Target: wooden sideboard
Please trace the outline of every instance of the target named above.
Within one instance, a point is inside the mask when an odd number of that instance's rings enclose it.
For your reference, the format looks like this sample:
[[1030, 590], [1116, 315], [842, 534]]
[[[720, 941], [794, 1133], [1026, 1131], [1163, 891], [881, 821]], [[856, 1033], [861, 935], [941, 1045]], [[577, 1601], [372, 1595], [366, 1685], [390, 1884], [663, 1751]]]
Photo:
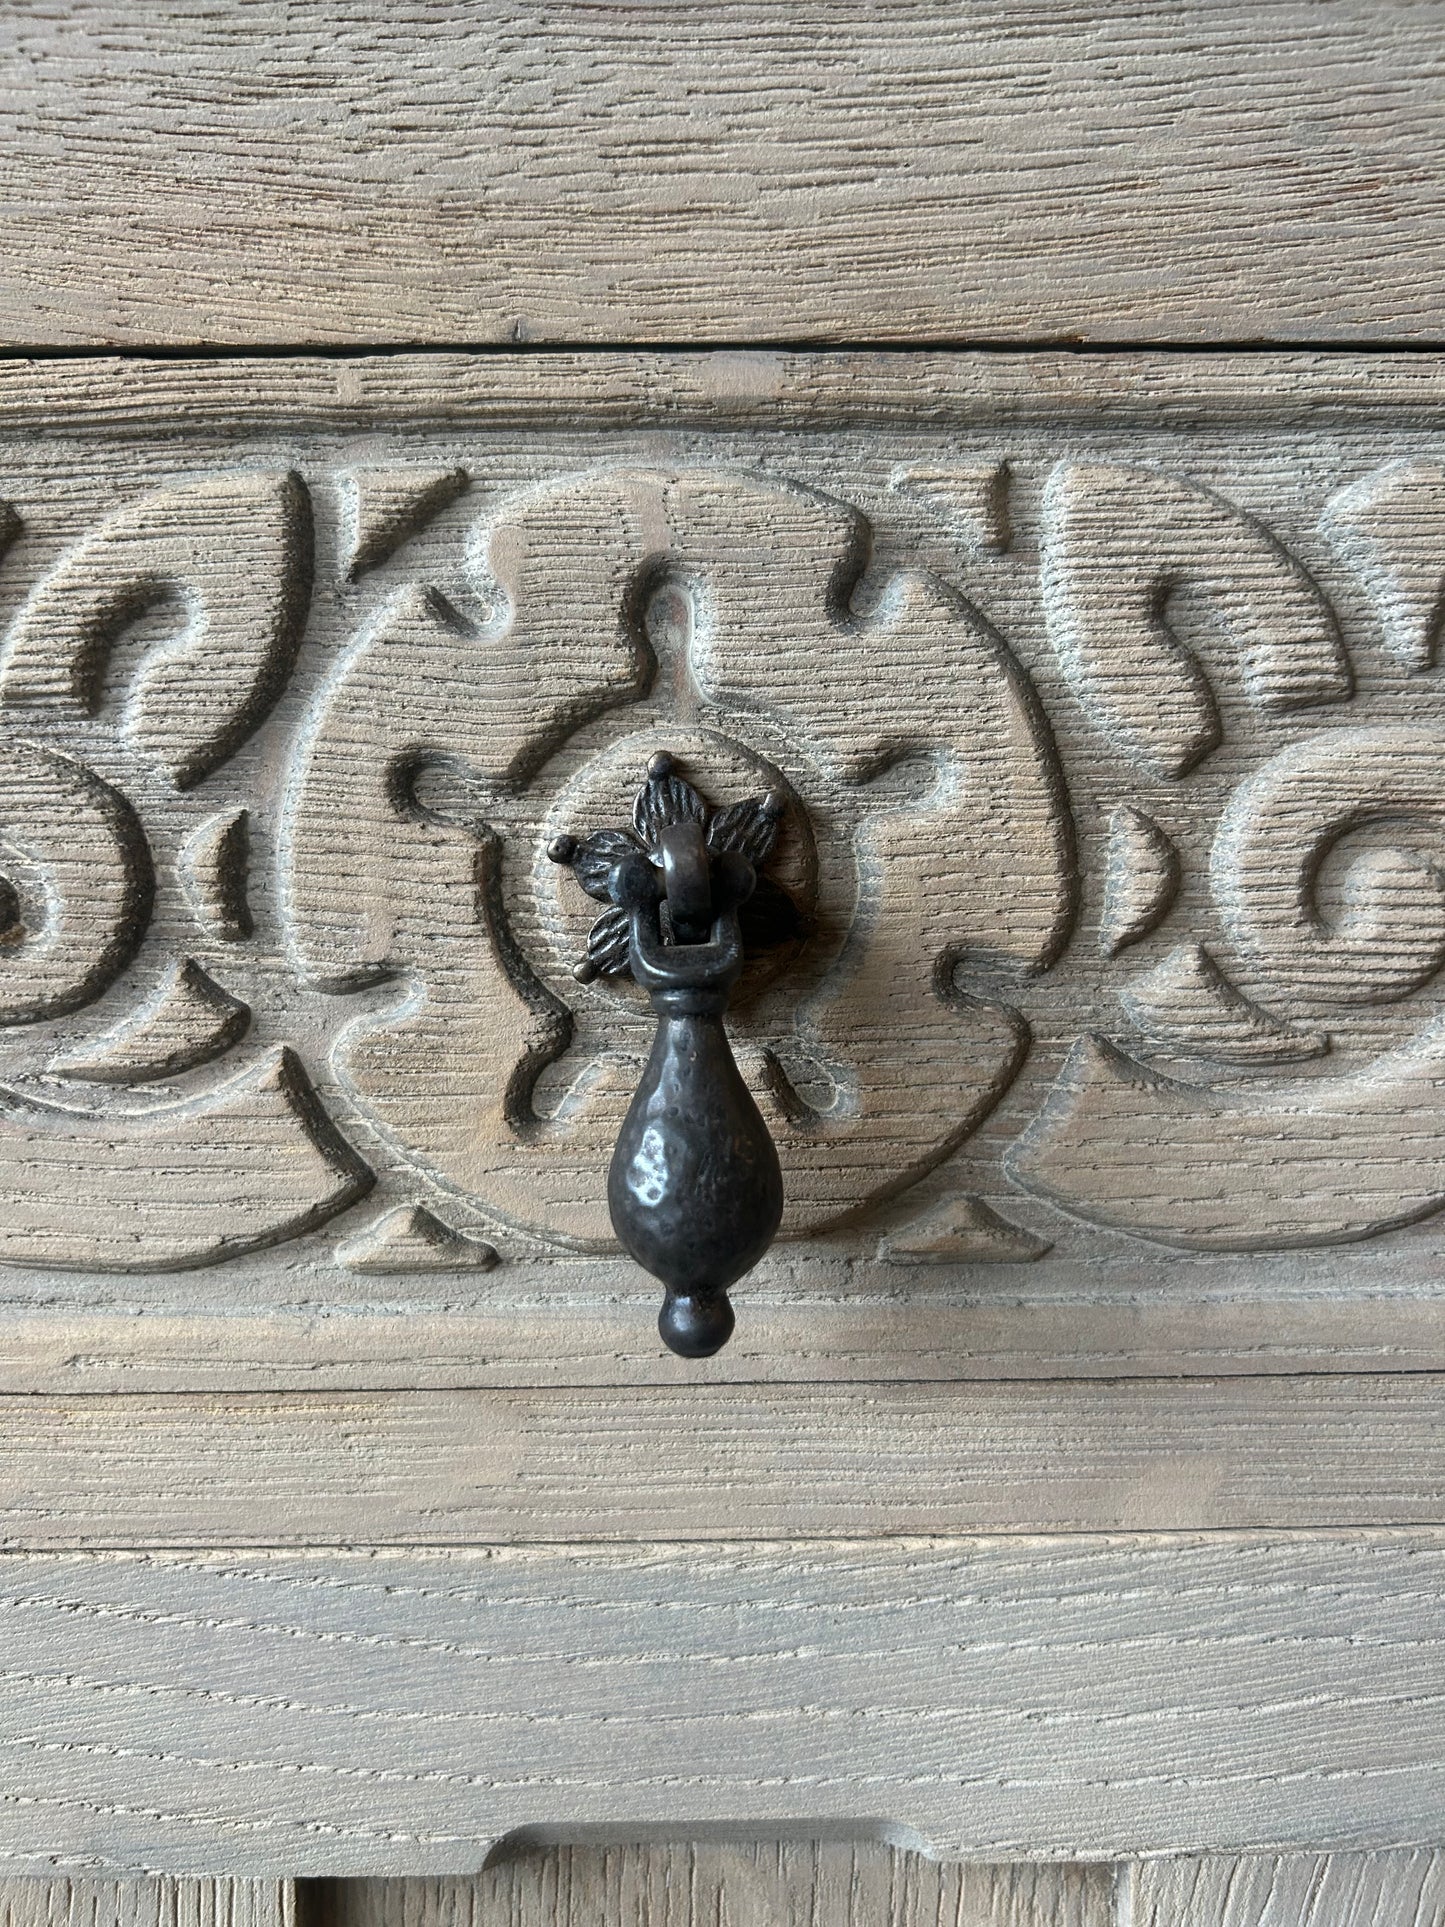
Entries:
[[[1437, 0], [1195, 5], [590, 5], [28, 5], [0, 35], [0, 1578], [0, 1911], [21, 1927], [990, 1927], [1430, 1927], [1445, 1920], [1445, 683], [1445, 262]], [[704, 1361], [661, 1349], [655, 1286], [612, 1240], [607, 1163], [652, 1033], [635, 985], [574, 970], [598, 911], [548, 849], [617, 822], [659, 750], [719, 808], [767, 791], [783, 825], [767, 877], [797, 918], [745, 967], [728, 1018], [734, 1053], [777, 1146], [786, 1202], [779, 1240], [735, 1291], [736, 1337]]]

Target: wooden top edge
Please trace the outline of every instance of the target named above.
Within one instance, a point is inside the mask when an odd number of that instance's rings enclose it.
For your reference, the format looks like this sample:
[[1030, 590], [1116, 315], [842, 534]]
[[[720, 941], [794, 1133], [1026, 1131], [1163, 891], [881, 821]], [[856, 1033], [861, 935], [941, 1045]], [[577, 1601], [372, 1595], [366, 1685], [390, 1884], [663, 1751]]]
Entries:
[[296, 422], [339, 429], [457, 423], [485, 426], [571, 422], [580, 427], [688, 424], [776, 426], [879, 422], [1001, 424], [1032, 420], [1314, 422], [1402, 412], [1425, 423], [1445, 419], [1445, 355], [1270, 351], [1230, 353], [1062, 350], [925, 352], [741, 350], [658, 352], [425, 352], [352, 356], [19, 359], [0, 362], [0, 428], [195, 434]]

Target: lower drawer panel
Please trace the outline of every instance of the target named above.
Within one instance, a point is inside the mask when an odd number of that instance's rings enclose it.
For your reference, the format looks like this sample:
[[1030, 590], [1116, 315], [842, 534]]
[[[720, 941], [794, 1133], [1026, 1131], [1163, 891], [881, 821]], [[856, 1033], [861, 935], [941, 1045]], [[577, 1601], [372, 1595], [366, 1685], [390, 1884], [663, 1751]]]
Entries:
[[0, 1848], [15, 1871], [81, 1866], [259, 1875], [466, 1873], [519, 1828], [553, 1836], [888, 1830], [944, 1855], [1062, 1860], [1207, 1850], [1358, 1848], [1438, 1842], [1445, 1805], [1439, 1738], [1445, 1675], [1445, 1532], [1037, 1538], [330, 1553], [8, 1555], [0, 1567], [4, 1660]]

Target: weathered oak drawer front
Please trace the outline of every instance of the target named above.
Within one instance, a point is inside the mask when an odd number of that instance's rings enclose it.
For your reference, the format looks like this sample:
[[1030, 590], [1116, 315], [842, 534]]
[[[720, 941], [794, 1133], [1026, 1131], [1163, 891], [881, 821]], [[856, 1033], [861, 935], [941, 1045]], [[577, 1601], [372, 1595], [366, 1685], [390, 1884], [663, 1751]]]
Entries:
[[1445, 1927], [1445, 394], [1440, 0], [702, 2], [21, 1], [0, 25], [0, 1926], [4, 1927]]
[[610, 1246], [605, 1166], [652, 1027], [631, 983], [571, 976], [596, 908], [545, 855], [556, 834], [624, 820], [647, 757], [664, 748], [719, 803], [773, 788], [790, 800], [777, 866], [809, 933], [750, 967], [729, 1018], [736, 1049], [778, 1145], [787, 1197], [782, 1241], [744, 1288], [738, 1346], [705, 1372], [866, 1375], [1255, 1366], [1306, 1352], [1339, 1363], [1437, 1363], [1445, 1161], [1444, 701], [1435, 665], [1445, 567], [1445, 369], [1420, 359], [737, 355], [12, 366], [0, 391], [4, 581], [0, 1201], [4, 1369], [12, 1386], [328, 1380], [656, 1374], [650, 1284]]
[[[0, 1850], [9, 1865], [291, 1876], [473, 1872], [500, 1838], [890, 1838], [982, 1862], [1432, 1846], [1440, 1827], [1441, 1396], [1439, 1367], [1445, 1147], [1437, 968], [1445, 954], [1437, 624], [1445, 482], [1445, 366], [1414, 357], [559, 356], [11, 366], [0, 381], [3, 1114], [0, 1118], [0, 1624], [4, 1630]], [[783, 1164], [784, 1235], [738, 1291], [738, 1341], [708, 1362], [659, 1355], [653, 1284], [608, 1244], [606, 1163], [653, 1024], [634, 985], [572, 975], [597, 910], [548, 848], [616, 822], [660, 750], [717, 803], [784, 798], [775, 873], [806, 921], [739, 980], [729, 1025]], [[1061, 1873], [1058, 1893], [1167, 1922], [1223, 1874]], [[1428, 1893], [1437, 1863], [1408, 1851], [1328, 1871], [1362, 1893]]]

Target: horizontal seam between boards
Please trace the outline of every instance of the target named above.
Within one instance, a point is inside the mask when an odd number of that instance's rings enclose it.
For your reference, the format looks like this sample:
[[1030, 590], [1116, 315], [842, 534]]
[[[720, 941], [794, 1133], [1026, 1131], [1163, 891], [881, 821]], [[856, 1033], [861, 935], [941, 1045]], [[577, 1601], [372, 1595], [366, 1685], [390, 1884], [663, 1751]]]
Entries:
[[1238, 1384], [1277, 1385], [1306, 1381], [1364, 1380], [1385, 1385], [1401, 1380], [1438, 1379], [1445, 1383], [1445, 1365], [1375, 1369], [1347, 1366], [1281, 1371], [1193, 1371], [1130, 1373], [1089, 1373], [913, 1378], [735, 1379], [648, 1384], [633, 1380], [595, 1380], [546, 1383], [530, 1380], [468, 1384], [373, 1385], [361, 1383], [315, 1387], [251, 1385], [230, 1389], [215, 1386], [93, 1389], [64, 1387], [31, 1387], [0, 1391], [0, 1405], [12, 1399], [175, 1400], [335, 1400], [358, 1396], [443, 1398], [459, 1394], [551, 1396], [612, 1393], [702, 1395], [737, 1390], [785, 1393], [841, 1394], [851, 1391], [981, 1387], [1054, 1388], [1070, 1386], [1129, 1387]]
[[588, 1550], [620, 1552], [629, 1549], [758, 1549], [810, 1545], [846, 1547], [975, 1545], [1034, 1541], [1084, 1541], [1175, 1546], [1206, 1540], [1249, 1540], [1285, 1543], [1397, 1542], [1408, 1538], [1445, 1546], [1445, 1521], [1398, 1524], [1354, 1521], [1333, 1524], [1116, 1526], [930, 1528], [917, 1526], [873, 1533], [852, 1530], [832, 1532], [788, 1531], [705, 1536], [666, 1532], [645, 1535], [567, 1536], [546, 1538], [404, 1539], [123, 1539], [100, 1541], [0, 1542], [0, 1559], [154, 1554], [219, 1558], [250, 1553], [305, 1557], [325, 1555], [507, 1553], [519, 1550], [565, 1552]]
[[472, 339], [356, 342], [305, 340], [296, 342], [0, 344], [0, 364], [12, 361], [154, 360], [183, 361], [324, 358], [341, 360], [393, 356], [544, 357], [566, 355], [683, 355], [752, 353], [910, 356], [936, 354], [1013, 355], [1035, 353], [1068, 353], [1084, 359], [1148, 354], [1183, 357], [1270, 356], [1284, 353], [1347, 356], [1430, 357], [1445, 354], [1445, 338], [1414, 341], [1247, 336], [1201, 340], [1137, 339], [1083, 340], [1071, 335], [1011, 337], [832, 338], [824, 336], [705, 337], [658, 340], [618, 339]]
[[619, 1551], [625, 1547], [704, 1547], [802, 1545], [973, 1545], [1030, 1540], [1081, 1540], [1178, 1545], [1204, 1540], [1257, 1540], [1339, 1542], [1420, 1540], [1445, 1547], [1445, 1518], [1416, 1520], [1401, 1525], [1364, 1518], [1307, 1526], [1249, 1524], [1201, 1526], [907, 1526], [878, 1532], [789, 1530], [730, 1534], [693, 1534], [689, 1532], [643, 1532], [639, 1534], [565, 1534], [551, 1538], [476, 1538], [460, 1540], [334, 1538], [330, 1540], [147, 1540], [0, 1540], [0, 1560], [112, 1553], [171, 1553], [220, 1557], [229, 1553], [386, 1553], [507, 1553], [521, 1549], [532, 1551]]

